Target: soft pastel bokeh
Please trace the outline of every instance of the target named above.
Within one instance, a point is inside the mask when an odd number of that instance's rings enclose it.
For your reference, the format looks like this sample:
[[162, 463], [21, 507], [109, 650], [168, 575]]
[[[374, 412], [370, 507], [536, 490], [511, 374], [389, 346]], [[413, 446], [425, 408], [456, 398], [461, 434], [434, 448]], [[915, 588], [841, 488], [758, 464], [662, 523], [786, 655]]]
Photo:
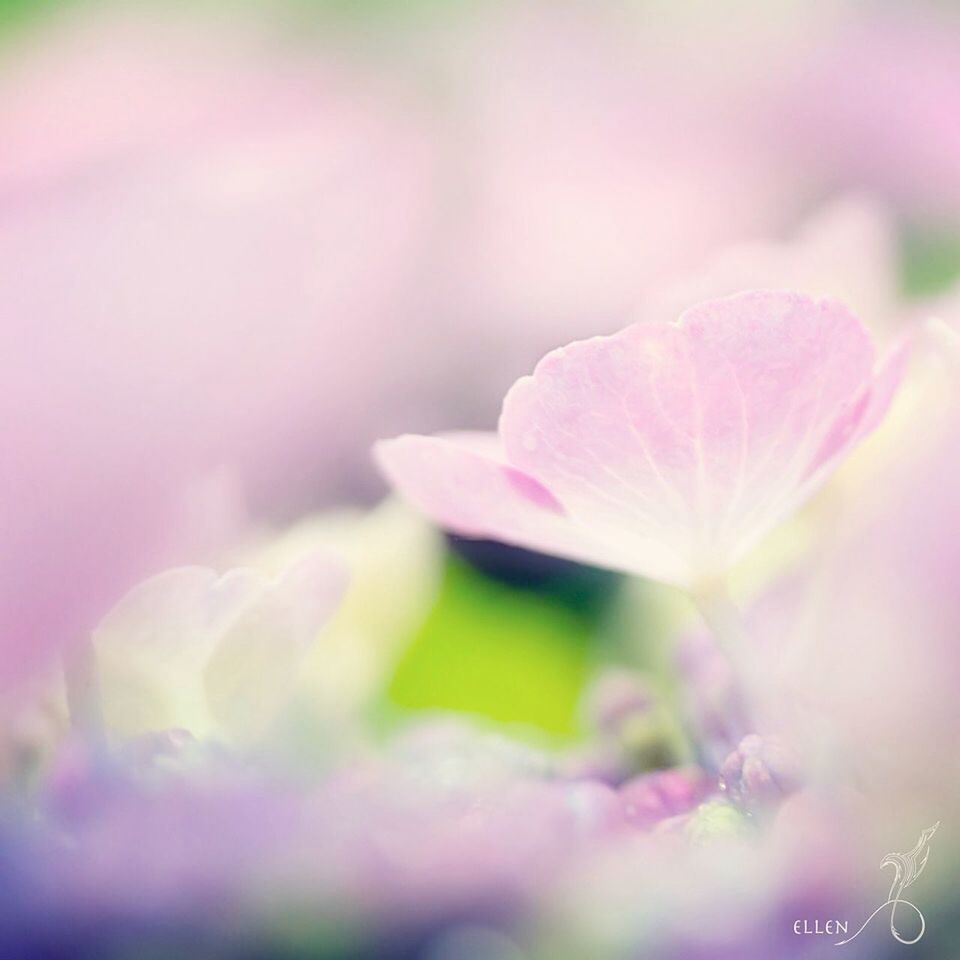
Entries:
[[15, 957], [395, 958], [399, 960], [767, 960], [833, 956], [951, 960], [959, 935], [960, 590], [960, 9], [936, 0], [744, 0], [724, 5], [695, 0], [204, 0], [0, 0], [0, 809], [0, 955]]

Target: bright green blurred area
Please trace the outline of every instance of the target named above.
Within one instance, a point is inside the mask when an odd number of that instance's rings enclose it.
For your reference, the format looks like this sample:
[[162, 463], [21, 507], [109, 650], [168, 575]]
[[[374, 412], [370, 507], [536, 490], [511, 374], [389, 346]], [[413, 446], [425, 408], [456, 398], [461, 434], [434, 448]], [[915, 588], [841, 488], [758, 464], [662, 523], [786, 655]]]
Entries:
[[51, 0], [0, 0], [0, 28], [4, 28], [10, 25], [21, 21], [31, 14], [36, 14], [55, 5]]
[[[472, 0], [190, 0], [208, 6], [247, 8], [263, 7], [286, 10], [293, 14], [330, 13], [338, 15], [363, 17], [380, 15], [399, 16], [410, 16], [429, 9], [447, 10], [452, 7], [465, 5]], [[39, 14], [84, 3], [88, 6], [96, 5], [97, 0], [0, 0], [0, 29], [22, 23]], [[121, 6], [128, 7], [138, 3], [142, 6], [164, 4], [177, 6], [176, 0], [126, 0]]]
[[589, 669], [594, 631], [593, 618], [547, 596], [492, 581], [458, 557], [450, 556], [438, 601], [401, 661], [386, 694], [392, 705], [408, 709], [451, 709], [480, 714], [502, 722], [533, 726], [556, 735], [574, 734], [576, 705]]

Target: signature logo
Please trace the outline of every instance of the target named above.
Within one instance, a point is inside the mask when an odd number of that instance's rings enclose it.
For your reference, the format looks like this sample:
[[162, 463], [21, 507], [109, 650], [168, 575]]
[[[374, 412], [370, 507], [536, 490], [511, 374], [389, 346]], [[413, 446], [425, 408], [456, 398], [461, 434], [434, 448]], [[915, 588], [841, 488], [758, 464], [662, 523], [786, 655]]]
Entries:
[[[940, 825], [939, 821], [922, 832], [915, 846], [908, 853], [892, 853], [887, 855], [880, 864], [881, 869], [891, 865], [894, 869], [894, 877], [887, 900], [878, 907], [864, 922], [854, 935], [834, 944], [838, 946], [851, 943], [883, 909], [890, 906], [890, 930], [893, 937], [902, 944], [909, 945], [917, 943], [922, 937], [925, 931], [925, 919], [919, 908], [909, 900], [903, 899], [902, 892], [917, 880], [926, 865], [929, 855], [929, 842]], [[896, 925], [897, 911], [898, 906], [906, 907], [914, 911], [919, 921], [919, 930], [913, 938], [909, 939], [902, 936]]]

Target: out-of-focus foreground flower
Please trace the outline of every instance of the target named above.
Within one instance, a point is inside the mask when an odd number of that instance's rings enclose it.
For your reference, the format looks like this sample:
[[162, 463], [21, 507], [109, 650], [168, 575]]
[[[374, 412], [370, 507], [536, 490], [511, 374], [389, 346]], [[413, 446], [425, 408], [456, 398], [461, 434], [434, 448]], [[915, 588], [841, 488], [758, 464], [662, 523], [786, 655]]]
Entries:
[[269, 34], [227, 20], [114, 11], [66, 21], [3, 64], [0, 116], [0, 248], [5, 265], [0, 290], [3, 323], [2, 422], [8, 450], [2, 483], [3, 593], [1, 679], [39, 669], [52, 647], [70, 647], [141, 577], [174, 562], [207, 558], [210, 548], [237, 534], [245, 505], [257, 516], [290, 512], [331, 496], [354, 476], [344, 459], [359, 456], [353, 434], [371, 434], [363, 422], [374, 391], [381, 400], [397, 388], [409, 287], [417, 272], [429, 158], [417, 116], [386, 78], [362, 72], [335, 51], [303, 57]]

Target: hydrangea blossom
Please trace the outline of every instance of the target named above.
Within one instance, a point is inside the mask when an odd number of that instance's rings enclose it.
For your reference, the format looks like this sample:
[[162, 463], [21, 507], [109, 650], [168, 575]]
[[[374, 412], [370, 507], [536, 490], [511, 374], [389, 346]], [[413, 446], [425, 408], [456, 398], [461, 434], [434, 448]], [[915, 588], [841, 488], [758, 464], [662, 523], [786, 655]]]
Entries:
[[637, 323], [614, 335], [578, 342], [550, 353], [506, 394], [498, 434], [407, 435], [378, 445], [377, 456], [388, 478], [410, 501], [445, 526], [466, 536], [490, 538], [699, 590], [717, 578], [780, 521], [805, 501], [830, 475], [849, 450], [882, 420], [902, 374], [907, 350], [900, 348], [878, 365], [870, 338], [860, 321], [839, 303], [789, 292], [753, 291], [698, 304], [674, 322]]
[[199, 736], [217, 736], [241, 743], [251, 743], [268, 731], [290, 699], [304, 657], [342, 595], [346, 576], [336, 561], [321, 553], [302, 559], [272, 579], [252, 569], [237, 568], [221, 576], [211, 569], [199, 567], [177, 568], [147, 580], [124, 597], [99, 626], [94, 635], [105, 720], [109, 730], [122, 736], [180, 727]]
[[[828, 35], [775, 12], [776, 28], [703, 42], [707, 11], [612, 15], [544, 9], [465, 14], [478, 42], [421, 18], [423, 50], [404, 33], [387, 75], [400, 81], [407, 55], [431, 57], [426, 111], [349, 62], [353, 41], [337, 30], [319, 63], [222, 25], [82, 14], [47, 53], [0, 65], [0, 241], [12, 349], [0, 365], [0, 420], [10, 425], [0, 512], [0, 955], [260, 954], [430, 958], [578, 956], [678, 960], [820, 956], [827, 942], [798, 936], [797, 926], [865, 917], [883, 895], [879, 858], [956, 809], [957, 657], [960, 475], [957, 373], [960, 290], [934, 304], [905, 301], [891, 217], [854, 199], [826, 209], [791, 238], [713, 249], [719, 240], [783, 220], [773, 202], [805, 152], [756, 142], [799, 79], [797, 55], [811, 38], [834, 61]], [[418, 513], [391, 497], [378, 509], [293, 516], [308, 501], [314, 510], [383, 416], [427, 430], [504, 391], [507, 360], [588, 333], [609, 333], [630, 314], [634, 326], [554, 351], [507, 395], [498, 433], [399, 438], [379, 448], [381, 464]], [[467, 688], [443, 701], [461, 716], [419, 712], [405, 690], [442, 684], [459, 670], [480, 687], [555, 700], [569, 721], [546, 736]], [[924, 952], [948, 956], [957, 845], [942, 831], [915, 900], [930, 920]], [[620, 579], [494, 543], [454, 540], [448, 577], [443, 537], [423, 514], [469, 537], [488, 537], [677, 585], [693, 596], [711, 630], [690, 631], [680, 590]], [[883, 417], [896, 391], [903, 394], [877, 441], [823, 496], [729, 578], [726, 570], [818, 488]], [[906, 390], [903, 344], [879, 358], [870, 340], [935, 310], [945, 371], [917, 336]], [[708, 268], [667, 287], [661, 277], [711, 251]], [[70, 723], [47, 658], [61, 652]], [[405, 329], [414, 313], [431, 326], [426, 350]], [[452, 389], [421, 422], [416, 398]], [[234, 529], [244, 491], [252, 511], [243, 532]], [[775, 89], [752, 82], [757, 69], [776, 74]], [[414, 405], [362, 402], [408, 393]], [[865, 935], [853, 952], [884, 950]], [[486, 592], [487, 574], [510, 582]]]

